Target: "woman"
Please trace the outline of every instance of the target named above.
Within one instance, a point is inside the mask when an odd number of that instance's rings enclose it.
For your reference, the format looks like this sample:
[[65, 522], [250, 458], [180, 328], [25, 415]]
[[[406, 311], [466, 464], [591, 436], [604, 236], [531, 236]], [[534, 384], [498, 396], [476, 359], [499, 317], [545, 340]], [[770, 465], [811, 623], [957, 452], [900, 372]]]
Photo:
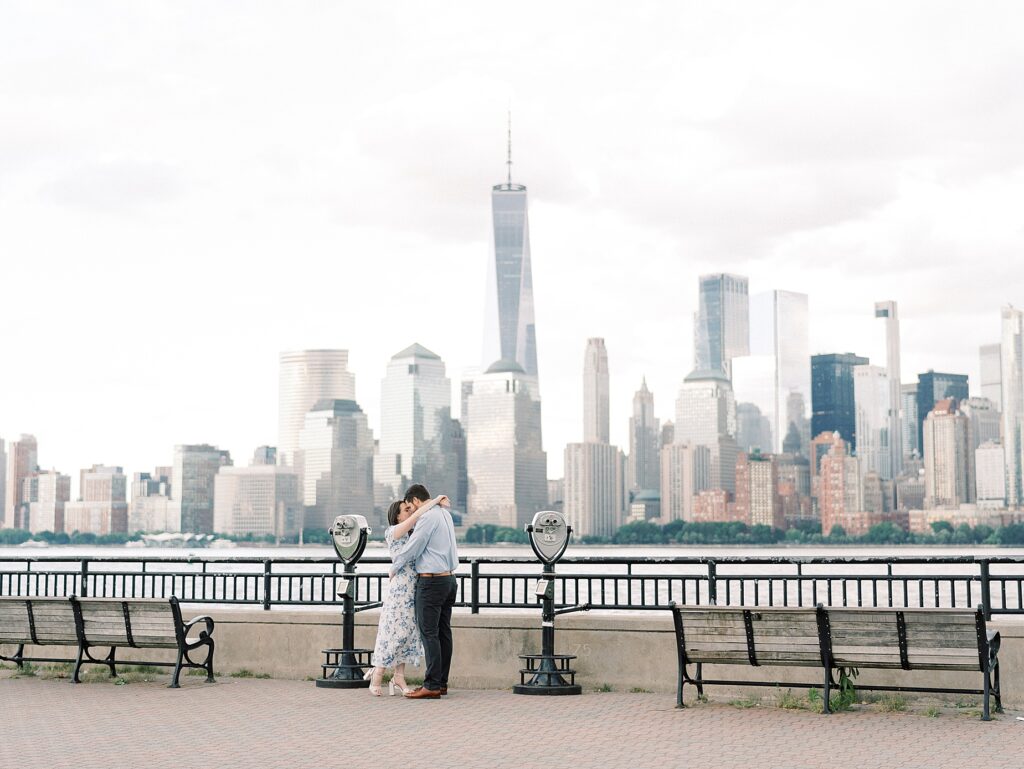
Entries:
[[[415, 586], [417, 577], [414, 565], [409, 562], [387, 585], [379, 621], [378, 632], [372, 659], [374, 666], [365, 676], [371, 680], [370, 695], [381, 696], [385, 668], [394, 668], [389, 688], [392, 697], [397, 687], [404, 695], [408, 688], [405, 678], [405, 666], [407, 662], [417, 664], [423, 652], [415, 617]], [[393, 502], [388, 511], [388, 525], [384, 537], [392, 557], [405, 546], [416, 521], [428, 510], [437, 504], [447, 502], [447, 498], [443, 496], [431, 500], [414, 511], [411, 504], [403, 501]]]

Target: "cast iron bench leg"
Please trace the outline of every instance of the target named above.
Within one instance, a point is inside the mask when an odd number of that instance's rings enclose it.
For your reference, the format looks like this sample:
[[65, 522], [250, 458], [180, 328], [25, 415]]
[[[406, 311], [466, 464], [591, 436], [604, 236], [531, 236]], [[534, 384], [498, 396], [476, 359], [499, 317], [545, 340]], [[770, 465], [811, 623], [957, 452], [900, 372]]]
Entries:
[[827, 715], [831, 714], [830, 703], [831, 670], [826, 667], [824, 677], [823, 709], [823, 714]]
[[994, 663], [994, 685], [995, 711], [1002, 714], [1003, 710], [1001, 700], [1001, 690], [999, 668], [999, 666], [997, 659]]
[[116, 647], [111, 647], [110, 652], [107, 657], [104, 661], [110, 669], [110, 677], [116, 677], [115, 657]]
[[208, 638], [209, 648], [207, 659], [204, 664], [207, 674], [206, 683], [215, 683], [215, 680], [213, 670], [214, 644], [214, 639]]
[[986, 670], [983, 676], [983, 708], [982, 721], [990, 721], [990, 704], [991, 674], [990, 670]]
[[184, 649], [179, 646], [175, 667], [173, 672], [172, 681], [168, 688], [180, 688], [179, 680], [184, 654]]
[[81, 683], [80, 676], [80, 671], [83, 661], [84, 649], [84, 645], [80, 643], [78, 649], [74, 670], [73, 671], [72, 682], [76, 684]]

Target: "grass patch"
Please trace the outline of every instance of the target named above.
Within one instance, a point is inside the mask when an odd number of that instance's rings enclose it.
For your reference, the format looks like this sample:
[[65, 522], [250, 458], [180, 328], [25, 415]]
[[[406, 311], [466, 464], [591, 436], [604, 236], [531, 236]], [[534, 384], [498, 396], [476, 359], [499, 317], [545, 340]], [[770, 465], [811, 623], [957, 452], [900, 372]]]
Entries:
[[27, 662], [21, 667], [16, 669], [13, 678], [20, 678], [35, 677], [39, 671], [39, 668], [31, 663]]
[[405, 675], [407, 687], [415, 688], [419, 687], [423, 685], [423, 677]]
[[630, 693], [651, 693], [651, 691], [642, 687], [634, 687], [630, 689]]
[[596, 692], [603, 693], [613, 692], [614, 690], [612, 686], [608, 683], [604, 683], [595, 689]]
[[39, 678], [47, 680], [60, 679], [65, 679], [70, 678], [73, 670], [73, 665], [69, 663], [64, 663], [60, 664], [53, 664], [40, 668], [37, 674]]
[[[271, 679], [270, 675], [266, 673], [257, 673], [245, 668], [243, 668], [230, 673], [230, 677], [235, 678]], [[205, 671], [202, 672], [205, 676]]]
[[776, 696], [776, 706], [782, 709], [803, 709], [805, 706], [805, 701], [793, 694], [792, 690], [779, 691]]
[[758, 699], [751, 697], [739, 699], [729, 701], [728, 704], [734, 707], [745, 709], [752, 708], [760, 706], [760, 702]]
[[906, 701], [903, 697], [896, 695], [881, 697], [878, 702], [879, 709], [883, 712], [901, 712], [906, 710], [907, 705]]
[[977, 700], [958, 700], [955, 704], [956, 709], [965, 709], [976, 708], [980, 705]]
[[924, 711], [924, 715], [930, 718], [938, 718], [941, 714], [941, 709], [935, 706], [930, 706]]
[[852, 691], [849, 693], [841, 693], [830, 696], [830, 709], [834, 712], [840, 712], [850, 710], [855, 701]]

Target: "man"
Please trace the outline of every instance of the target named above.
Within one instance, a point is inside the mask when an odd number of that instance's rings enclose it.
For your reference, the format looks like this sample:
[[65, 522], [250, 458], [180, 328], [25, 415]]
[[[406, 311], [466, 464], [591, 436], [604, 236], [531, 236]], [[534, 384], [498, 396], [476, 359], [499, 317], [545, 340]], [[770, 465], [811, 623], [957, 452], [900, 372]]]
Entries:
[[[436, 699], [447, 694], [448, 679], [453, 649], [451, 622], [452, 608], [456, 599], [457, 583], [453, 573], [459, 564], [453, 520], [444, 501], [428, 511], [417, 522], [406, 546], [394, 557], [390, 572], [392, 578], [408, 561], [413, 561], [418, 575], [415, 594], [416, 619], [424, 649], [426, 668], [423, 686], [405, 695], [412, 699]], [[405, 500], [417, 509], [430, 500], [430, 494], [422, 484], [414, 484], [406, 491]]]

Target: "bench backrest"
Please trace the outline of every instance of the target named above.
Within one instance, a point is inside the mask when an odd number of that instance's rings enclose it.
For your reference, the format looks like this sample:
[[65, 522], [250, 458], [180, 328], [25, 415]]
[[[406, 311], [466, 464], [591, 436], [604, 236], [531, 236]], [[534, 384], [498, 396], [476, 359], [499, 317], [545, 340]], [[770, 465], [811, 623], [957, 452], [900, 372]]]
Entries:
[[78, 644], [73, 608], [69, 600], [65, 598], [0, 598], [0, 643], [15, 644], [56, 645], [70, 645], [74, 646]]
[[835, 666], [898, 668], [909, 669], [982, 670], [982, 658], [987, 657], [987, 640], [984, 617], [980, 610], [960, 609], [855, 609], [829, 608], [827, 612], [832, 658]]
[[155, 599], [136, 599], [130, 600], [77, 598], [76, 602], [80, 609], [85, 639], [89, 645], [99, 646], [108, 645], [144, 647], [176, 647], [176, 624], [172, 606], [167, 600]]
[[676, 623], [677, 638], [682, 644], [686, 662], [707, 663], [803, 666], [822, 666], [822, 659], [815, 609], [797, 608], [676, 607], [673, 612]]

